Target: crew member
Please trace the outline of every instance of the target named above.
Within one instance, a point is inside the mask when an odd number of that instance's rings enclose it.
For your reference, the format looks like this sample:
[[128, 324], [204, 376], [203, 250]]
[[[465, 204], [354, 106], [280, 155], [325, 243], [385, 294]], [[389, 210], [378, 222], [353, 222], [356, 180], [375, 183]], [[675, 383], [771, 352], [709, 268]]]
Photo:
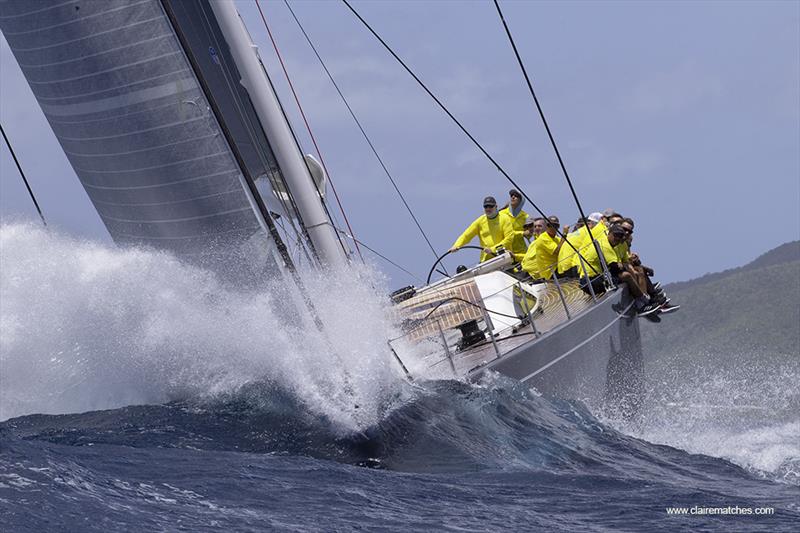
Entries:
[[479, 240], [482, 251], [480, 257], [480, 261], [482, 262], [492, 258], [496, 255], [496, 248], [501, 245], [505, 237], [504, 226], [503, 221], [499, 215], [495, 198], [491, 196], [487, 196], [484, 200], [483, 204], [484, 208], [484, 214], [478, 217], [462, 234], [455, 242], [450, 249], [451, 252], [455, 251], [469, 243], [477, 236]]
[[572, 263], [569, 267], [576, 267], [576, 270], [580, 270], [581, 256], [585, 256], [587, 248], [594, 248], [592, 241], [597, 239], [606, 233], [606, 227], [603, 221], [604, 215], [599, 212], [593, 212], [587, 218], [588, 227], [584, 226], [579, 230], [577, 238], [573, 244], [578, 253], [573, 253], [572, 258]]
[[[557, 235], [560, 223], [558, 217], [551, 216], [547, 218], [545, 231], [538, 236], [530, 246], [522, 262], [523, 269], [535, 280], [545, 280], [551, 277], [553, 269], [555, 269], [558, 261], [558, 256], [564, 242], [564, 237], [560, 238]], [[562, 233], [565, 235], [569, 232], [569, 226], [564, 226]]]
[[504, 229], [505, 237], [502, 243], [504, 248], [508, 251], [512, 252], [517, 262], [521, 261], [525, 254], [528, 247], [524, 233], [524, 225], [528, 218], [527, 214], [522, 208], [525, 202], [520, 192], [515, 189], [509, 190], [509, 202], [505, 208], [501, 209], [499, 214], [505, 226]]
[[535, 239], [545, 232], [547, 222], [545, 218], [538, 217], [534, 219], [533, 230], [533, 238]]
[[609, 227], [615, 224], [620, 224], [624, 221], [624, 217], [620, 214], [615, 212], [610, 216], [606, 218], [606, 225]]
[[[523, 231], [522, 235], [525, 242], [526, 252], [530, 249], [530, 245], [533, 243], [536, 238], [535, 229], [535, 219], [528, 217], [525, 222], [523, 226]], [[514, 255], [515, 262], [520, 263], [522, 262], [526, 254], [525, 252], [520, 254], [516, 253]]]
[[578, 278], [578, 270], [573, 261], [581, 228], [584, 226], [583, 218], [579, 218], [570, 233], [566, 234], [566, 241], [559, 250], [557, 274], [561, 278]]
[[626, 232], [625, 239], [615, 246], [615, 251], [623, 264], [626, 264], [630, 262], [629, 257], [630, 248], [632, 241], [633, 228], [634, 228], [632, 219], [625, 219], [620, 216], [618, 222], [611, 223], [614, 225], [619, 224]]
[[680, 305], [672, 305], [664, 290], [659, 283], [653, 283], [652, 278], [654, 274], [654, 270], [648, 266], [642, 265], [640, 258], [635, 252], [629, 251], [632, 243], [634, 227], [635, 227], [633, 219], [625, 217], [620, 225], [627, 231], [626, 242], [628, 251], [626, 261], [629, 263], [628, 268], [632, 269], [638, 275], [643, 284], [640, 284], [644, 292], [650, 296], [651, 302], [662, 304], [659, 313], [664, 314], [676, 311], [680, 309]]
[[615, 252], [614, 247], [627, 238], [627, 231], [619, 225], [614, 225], [609, 230], [608, 234], [596, 239], [598, 246], [587, 247], [584, 256], [585, 262], [581, 271], [582, 278], [581, 286], [585, 292], [589, 293], [589, 282], [596, 295], [606, 291], [603, 282], [603, 266], [596, 249], [599, 248], [615, 284], [626, 284], [634, 300], [634, 304], [637, 311], [642, 317], [654, 313], [659, 310], [660, 304], [650, 301], [649, 297], [643, 292], [636, 275], [625, 269]]

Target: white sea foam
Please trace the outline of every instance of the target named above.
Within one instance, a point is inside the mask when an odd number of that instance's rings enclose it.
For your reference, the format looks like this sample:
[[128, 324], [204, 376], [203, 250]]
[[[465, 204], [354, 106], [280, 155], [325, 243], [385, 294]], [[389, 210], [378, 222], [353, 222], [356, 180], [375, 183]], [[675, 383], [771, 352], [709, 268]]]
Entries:
[[267, 380], [292, 391], [316, 413], [325, 415], [352, 429], [376, 422], [386, 398], [396, 394], [401, 384], [385, 343], [391, 329], [384, 302], [374, 287], [381, 283], [367, 270], [339, 279], [306, 278], [310, 293], [331, 334], [328, 338], [275, 312], [282, 304], [268, 291], [242, 293], [225, 287], [210, 273], [181, 263], [167, 254], [144, 250], [122, 249], [81, 241], [30, 225], [14, 223], [0, 226], [0, 419], [34, 413], [68, 413], [164, 401], [186, 395], [200, 395], [231, 391], [253, 380]]
[[650, 389], [643, 407], [643, 418], [635, 423], [611, 422], [632, 435], [654, 443], [669, 445], [690, 452], [726, 459], [755, 473], [776, 480], [800, 484], [800, 368], [798, 362], [779, 357], [745, 355], [738, 357], [729, 356], [722, 361], [701, 354], [694, 358], [693, 367], [682, 366], [673, 368], [666, 364], [650, 369]]

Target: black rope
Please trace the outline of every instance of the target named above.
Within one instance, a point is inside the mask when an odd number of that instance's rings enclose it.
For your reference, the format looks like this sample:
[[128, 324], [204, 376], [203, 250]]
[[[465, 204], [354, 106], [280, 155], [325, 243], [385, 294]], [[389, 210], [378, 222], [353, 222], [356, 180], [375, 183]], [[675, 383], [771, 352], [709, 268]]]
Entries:
[[321, 57], [316, 47], [313, 43], [287, 0], [283, 0], [305, 38], [319, 61], [357, 126], [382, 168], [413, 220], [435, 257], [439, 257], [434, 247], [392, 176], [363, 127], [334, 78]]
[[496, 8], [517, 60], [546, 131], [570, 190], [585, 226], [589, 232], [589, 228], [588, 221], [578, 197], [552, 133], [535, 92], [530, 78], [525, 67], [506, 21], [499, 5], [498, 0], [493, 0]]
[[493, 0], [517, 60], [542, 121], [569, 187], [584, 223], [588, 228], [588, 222], [587, 220], [560, 153], [533, 87], [531, 81], [502, 12], [497, 0]]
[[[547, 216], [503, 168], [488, 152], [483, 146], [448, 109], [441, 101], [410, 68], [352, 6], [347, 0], [341, 0], [356, 17], [413, 78], [460, 129], [507, 180], [507, 181], [513, 185], [539, 214], [546, 219]], [[583, 258], [581, 254], [569, 240], [565, 236], [558, 227], [555, 232], [560, 236], [564, 238], [567, 243], [584, 261], [596, 274], [597, 270]]]
[[28, 192], [39, 215], [44, 226], [48, 226], [41, 209], [19, 162], [8, 138], [0, 123], [0, 131], [10, 152], [18, 170], [18, 171], [24, 182]]

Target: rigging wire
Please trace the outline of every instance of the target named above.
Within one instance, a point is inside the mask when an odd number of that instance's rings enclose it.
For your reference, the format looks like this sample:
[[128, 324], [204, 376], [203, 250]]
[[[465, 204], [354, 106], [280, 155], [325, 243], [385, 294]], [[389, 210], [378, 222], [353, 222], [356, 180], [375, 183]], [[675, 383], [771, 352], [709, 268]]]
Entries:
[[[256, 0], [255, 3], [259, 12], [260, 16], [277, 56], [287, 81], [300, 113], [323, 168], [328, 178], [337, 203], [349, 232], [354, 233], [340, 199], [317, 142], [290, 77], [286, 66], [270, 28], [267, 22], [261, 6], [259, 0]], [[353, 237], [354, 244], [359, 255], [363, 263], [363, 256], [359, 247], [359, 242]]]
[[[379, 252], [365, 244], [365, 242], [359, 241], [357, 242], [366, 249], [410, 276], [421, 282], [423, 281], [422, 278], [383, 255]], [[356, 241], [355, 237], [342, 230], [337, 228], [337, 231], [348, 238]]]
[[549, 139], [568, 185], [585, 226], [588, 228], [588, 221], [565, 165], [553, 135], [546, 119], [542, 108], [533, 87], [529, 76], [520, 55], [507, 23], [497, 0], [493, 0], [495, 6], [515, 55], [528, 87]]
[[[436, 103], [506, 179], [510, 183], [517, 189], [530, 204], [542, 217], [547, 218], [547, 216], [481, 144], [452, 113], [442, 102], [382, 38], [356, 10], [352, 6], [347, 0], [341, 0], [354, 15], [394, 58], [412, 77]], [[556, 233], [563, 238], [568, 245], [577, 253], [592, 270], [596, 274], [600, 274], [593, 265], [589, 264], [578, 250], [566, 237], [562, 232], [560, 228], [556, 228]]]
[[328, 68], [288, 1], [284, 0], [284, 2], [312, 50], [316, 56], [331, 82], [347, 109], [383, 170], [429, 247], [434, 256], [438, 258], [438, 254], [416, 216], [400, 190], [397, 184], [362, 125]]
[[23, 180], [32, 201], [45, 228], [47, 225], [45, 218], [36, 198], [21, 166], [9, 140], [1, 124], [0, 125], [0, 132], [11, 154], [19, 173]]

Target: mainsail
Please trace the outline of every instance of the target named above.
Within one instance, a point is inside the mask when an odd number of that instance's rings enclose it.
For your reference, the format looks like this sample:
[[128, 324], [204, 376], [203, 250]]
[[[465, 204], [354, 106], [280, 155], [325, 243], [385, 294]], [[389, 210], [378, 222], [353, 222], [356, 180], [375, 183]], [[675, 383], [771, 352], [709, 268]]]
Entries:
[[207, 264], [230, 263], [232, 251], [252, 250], [254, 241], [263, 241], [279, 268], [296, 260], [315, 256], [273, 150], [260, 123], [208, 0], [79, 0], [38, 2], [6, 0], [0, 2], [0, 27], [67, 157], [113, 239], [120, 244], [144, 245], [167, 250], [185, 258]]

